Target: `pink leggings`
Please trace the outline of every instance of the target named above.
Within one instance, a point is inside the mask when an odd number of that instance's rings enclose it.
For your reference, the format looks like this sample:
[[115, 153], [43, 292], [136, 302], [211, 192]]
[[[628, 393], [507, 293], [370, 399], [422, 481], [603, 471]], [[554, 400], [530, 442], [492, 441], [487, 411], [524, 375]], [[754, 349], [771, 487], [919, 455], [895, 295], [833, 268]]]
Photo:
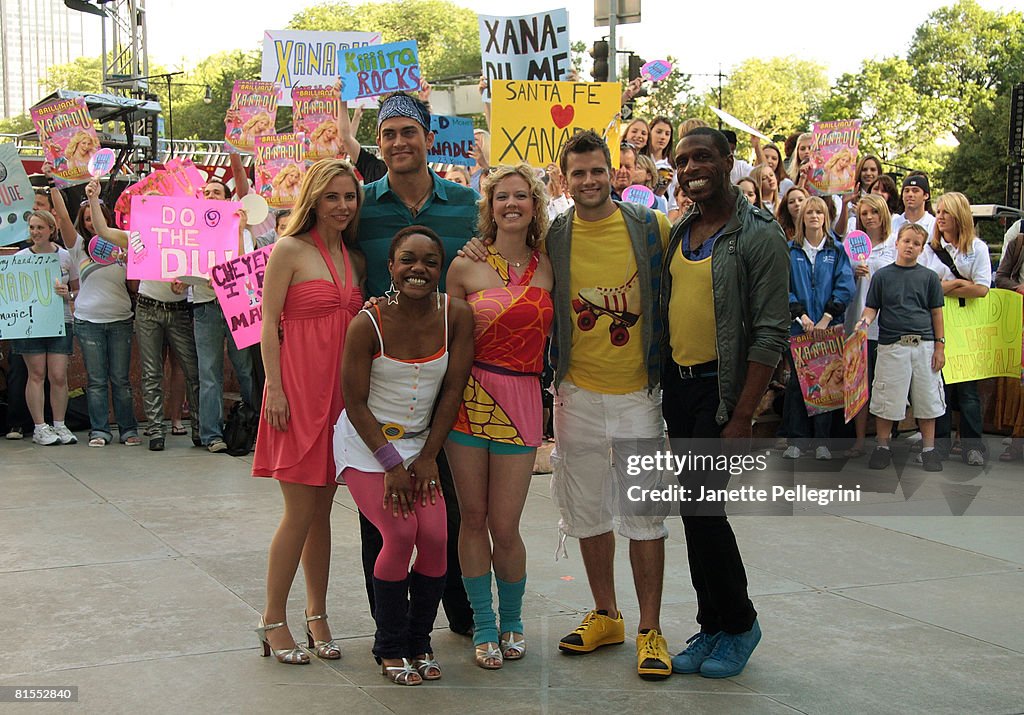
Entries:
[[438, 491], [436, 503], [424, 507], [417, 503], [414, 511], [407, 519], [393, 514], [392, 510], [383, 508], [384, 486], [384, 474], [380, 472], [365, 472], [346, 467], [342, 476], [360, 512], [377, 527], [383, 538], [383, 546], [375, 562], [374, 577], [384, 581], [403, 581], [407, 578], [414, 545], [417, 549], [414, 570], [422, 576], [437, 577], [445, 575], [447, 568], [447, 517], [444, 499]]

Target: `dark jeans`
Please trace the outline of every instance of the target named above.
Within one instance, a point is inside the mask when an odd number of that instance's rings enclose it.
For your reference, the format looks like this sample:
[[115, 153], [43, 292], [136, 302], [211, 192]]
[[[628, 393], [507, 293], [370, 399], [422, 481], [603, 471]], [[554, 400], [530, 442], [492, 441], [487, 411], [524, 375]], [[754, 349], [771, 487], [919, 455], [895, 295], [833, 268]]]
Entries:
[[960, 412], [959, 430], [961, 438], [962, 456], [966, 462], [968, 452], [973, 449], [980, 450], [983, 454], [987, 451], [983, 439], [983, 419], [977, 381], [970, 381], [945, 385], [945, 392], [947, 408], [945, 414], [936, 419], [936, 447], [945, 454], [949, 453], [951, 445], [952, 412], [956, 410]]
[[[458, 633], [468, 632], [473, 623], [473, 613], [462, 580], [458, 549], [459, 534], [461, 519], [453, 480], [446, 456], [442, 450], [437, 459], [438, 470], [447, 512], [448, 539], [447, 544], [447, 578], [442, 598], [442, 604], [450, 625]], [[376, 561], [383, 545], [383, 539], [378, 529], [360, 512], [359, 517], [363, 571], [371, 616], [375, 616], [375, 604], [373, 574]]]
[[[681, 510], [691, 581], [696, 592], [698, 608], [697, 619], [702, 632], [713, 634], [719, 632], [742, 633], [751, 629], [757, 614], [748, 596], [745, 570], [734, 534], [726, 516], [692, 516], [684, 506]], [[717, 376], [684, 380], [680, 378], [676, 364], [669, 359], [662, 376], [663, 410], [670, 439], [697, 439], [710, 441], [718, 438], [722, 428], [715, 419], [719, 401]]]
[[803, 450], [809, 449], [813, 446], [826, 444], [830, 436], [834, 412], [826, 412], [812, 416], [808, 415], [796, 370], [792, 362], [792, 358], [787, 352], [787, 358], [790, 362], [791, 372], [786, 388], [783, 410], [783, 421], [789, 442]]
[[22, 355], [11, 352], [9, 356], [8, 370], [6, 379], [7, 389], [7, 413], [6, 417], [9, 432], [12, 428], [21, 428], [24, 434], [32, 435], [34, 423], [27, 406], [25, 393], [28, 377], [27, 367]]
[[121, 443], [129, 437], [138, 436], [138, 427], [132, 395], [132, 386], [129, 378], [133, 319], [104, 323], [96, 323], [75, 319], [75, 330], [82, 352], [87, 375], [87, 398], [90, 423], [90, 439], [101, 436], [110, 442], [112, 435], [109, 417], [111, 396]]

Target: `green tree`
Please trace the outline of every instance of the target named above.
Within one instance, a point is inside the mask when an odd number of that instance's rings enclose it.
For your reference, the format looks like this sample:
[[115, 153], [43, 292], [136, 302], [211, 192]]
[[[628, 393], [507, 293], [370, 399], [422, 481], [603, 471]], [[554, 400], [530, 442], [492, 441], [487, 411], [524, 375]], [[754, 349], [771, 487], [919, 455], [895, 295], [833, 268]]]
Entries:
[[0, 134], [21, 134], [27, 132], [32, 131], [34, 127], [29, 114], [24, 114], [4, 119], [0, 119]]
[[960, 0], [956, 4], [936, 10], [916, 31], [906, 59], [915, 68], [914, 86], [925, 95], [951, 103], [952, 124], [959, 130], [967, 127], [975, 105], [982, 100], [991, 100], [997, 93], [1008, 92], [1010, 86], [1024, 77], [1024, 15], [1019, 10], [1007, 13], [985, 10], [974, 0]]
[[883, 161], [912, 166], [929, 152], [937, 137], [948, 135], [953, 125], [945, 100], [919, 95], [913, 84], [914, 68], [905, 60], [895, 56], [881, 60], [864, 60], [858, 73], [844, 74], [838, 79], [822, 108], [821, 115], [822, 120], [862, 119], [862, 126], [860, 146], [861, 152], [879, 156]]
[[346, 31], [372, 30], [381, 32], [384, 43], [413, 39], [417, 41], [420, 62], [426, 79], [481, 73], [481, 53], [477, 14], [446, 0], [388, 0], [388, 1], [354, 5], [346, 2], [324, 2], [298, 12], [289, 23], [289, 29], [301, 30]]
[[674, 128], [692, 114], [694, 101], [692, 95], [693, 89], [690, 75], [677, 71], [678, 60], [670, 55], [666, 59], [673, 67], [671, 74], [663, 80], [651, 84], [647, 96], [636, 100], [636, 114], [649, 120], [657, 116], [668, 117]]
[[[807, 130], [811, 122], [819, 117], [822, 106], [829, 94], [829, 84], [825, 67], [817, 63], [789, 56], [764, 59], [751, 58], [733, 68], [722, 88], [722, 109], [771, 137], [784, 137], [794, 131]], [[718, 105], [717, 88], [706, 93], [705, 100], [708, 105]], [[708, 110], [698, 113], [714, 126], [718, 122]], [[749, 138], [740, 135], [738, 149], [741, 153], [749, 144]]]
[[[258, 51], [235, 50], [214, 54], [201, 61], [195, 68], [185, 75], [173, 79], [180, 84], [192, 84], [201, 86], [172, 86], [175, 139], [222, 139], [224, 132], [224, 118], [228, 108], [234, 83], [238, 79], [256, 79], [260, 78], [261, 56]], [[277, 127], [286, 131], [291, 123], [290, 108], [281, 107], [277, 115]], [[208, 105], [204, 101], [205, 90], [202, 85], [210, 86], [212, 102]], [[164, 104], [165, 116], [168, 107]]]
[[1006, 170], [1009, 160], [1007, 128], [1010, 116], [1010, 98], [1008, 94], [1002, 94], [991, 100], [982, 100], [976, 106], [969, 121], [974, 130], [960, 134], [960, 143], [952, 152], [941, 174], [942, 183], [946, 188], [964, 193], [972, 203], [994, 203], [1001, 204], [1005, 201], [1006, 183]]
[[46, 71], [45, 75], [40, 81], [41, 87], [47, 94], [61, 88], [75, 91], [97, 93], [102, 91], [102, 61], [100, 56], [94, 57], [80, 57], [68, 63], [50, 66]]

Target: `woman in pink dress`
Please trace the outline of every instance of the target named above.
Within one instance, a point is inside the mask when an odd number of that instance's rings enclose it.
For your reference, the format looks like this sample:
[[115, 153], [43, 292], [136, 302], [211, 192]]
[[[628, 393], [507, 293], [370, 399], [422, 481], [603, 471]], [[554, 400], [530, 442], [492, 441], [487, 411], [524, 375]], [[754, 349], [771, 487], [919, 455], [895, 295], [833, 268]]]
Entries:
[[309, 664], [309, 656], [297, 647], [286, 625], [286, 601], [300, 558], [304, 568], [307, 597], [305, 616], [308, 645], [319, 658], [336, 659], [342, 655], [327, 626], [326, 599], [331, 546], [330, 513], [336, 488], [331, 436], [334, 425], [343, 408], [340, 373], [343, 343], [349, 322], [363, 304], [359, 284], [366, 272], [362, 255], [349, 249], [354, 246], [362, 193], [350, 163], [328, 159], [315, 164], [306, 174], [288, 225], [268, 260], [263, 287], [263, 323], [261, 347], [266, 373], [266, 384], [252, 475], [278, 479], [285, 500], [284, 515], [272, 541], [268, 558], [267, 605], [257, 630], [265, 657], [273, 654], [280, 663]]

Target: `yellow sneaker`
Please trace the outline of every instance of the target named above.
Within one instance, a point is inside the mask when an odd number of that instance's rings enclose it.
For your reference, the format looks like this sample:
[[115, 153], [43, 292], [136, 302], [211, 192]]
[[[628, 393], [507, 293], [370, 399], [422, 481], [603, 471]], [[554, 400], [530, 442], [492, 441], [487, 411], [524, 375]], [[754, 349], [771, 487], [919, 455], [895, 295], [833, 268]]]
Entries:
[[657, 629], [650, 629], [645, 633], [639, 633], [636, 638], [638, 665], [638, 675], [644, 680], [660, 680], [668, 678], [672, 672], [672, 664], [666, 640]]
[[559, 649], [568, 654], [590, 653], [602, 646], [622, 644], [625, 640], [624, 629], [624, 624], [620, 613], [614, 618], [609, 617], [606, 612], [596, 611], [590, 611], [575, 631], [562, 638], [559, 643]]

